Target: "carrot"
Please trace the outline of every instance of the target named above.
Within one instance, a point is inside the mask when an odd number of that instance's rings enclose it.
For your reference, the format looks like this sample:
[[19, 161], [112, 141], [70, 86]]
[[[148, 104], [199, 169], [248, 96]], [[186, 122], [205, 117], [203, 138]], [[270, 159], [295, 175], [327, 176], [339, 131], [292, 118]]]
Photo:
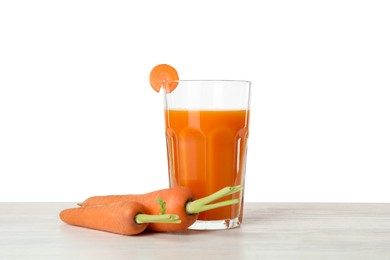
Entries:
[[160, 91], [161, 87], [164, 87], [165, 91], [168, 93], [172, 92], [177, 86], [179, 82], [174, 82], [179, 79], [177, 71], [172, 66], [165, 64], [160, 64], [156, 66], [155, 66], [150, 73], [149, 79], [152, 87], [156, 92]]
[[103, 205], [97, 205], [85, 207], [69, 208], [60, 212], [59, 216], [62, 221], [68, 224], [92, 229], [125, 235], [135, 235], [144, 231], [147, 227], [149, 223], [158, 222], [180, 223], [178, 216], [173, 214], [153, 215], [144, 214], [146, 210], [145, 206], [139, 202], [131, 201], [122, 201], [120, 202]]
[[159, 190], [144, 194], [137, 194], [98, 196], [91, 197], [78, 205], [84, 207], [94, 205], [98, 205], [114, 203], [121, 201], [136, 201], [144, 205], [145, 205], [148, 214], [177, 214], [182, 223], [173, 225], [169, 223], [150, 223], [147, 230], [160, 231], [177, 231], [186, 229], [194, 223], [198, 217], [198, 213], [220, 207], [236, 204], [240, 200], [236, 199], [228, 200], [212, 204], [208, 204], [223, 197], [237, 192], [241, 190], [243, 186], [239, 185], [234, 187], [226, 187], [206, 197], [196, 200], [194, 198], [192, 191], [186, 187], [180, 186]]

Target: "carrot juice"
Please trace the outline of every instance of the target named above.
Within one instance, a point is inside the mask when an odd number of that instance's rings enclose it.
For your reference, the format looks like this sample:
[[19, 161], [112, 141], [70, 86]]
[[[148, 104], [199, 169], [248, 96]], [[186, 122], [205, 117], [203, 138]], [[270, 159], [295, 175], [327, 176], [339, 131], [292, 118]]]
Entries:
[[[175, 186], [180, 185], [189, 187], [193, 192], [196, 198], [204, 197], [213, 193], [227, 186], [244, 185], [246, 152], [248, 132], [249, 116], [249, 110], [196, 110], [174, 109], [165, 109], [165, 118], [168, 160], [170, 175], [170, 186]], [[215, 220], [241, 218], [242, 203], [234, 205], [223, 207], [203, 212], [199, 214], [198, 220]], [[220, 199], [223, 200], [243, 197], [243, 192]]]

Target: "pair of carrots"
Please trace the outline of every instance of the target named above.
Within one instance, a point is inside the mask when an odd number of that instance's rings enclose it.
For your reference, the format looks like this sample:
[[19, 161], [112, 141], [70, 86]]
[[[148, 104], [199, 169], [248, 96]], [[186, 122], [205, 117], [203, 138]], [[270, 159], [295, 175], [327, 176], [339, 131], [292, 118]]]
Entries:
[[152, 231], [165, 232], [169, 232], [178, 231], [186, 229], [196, 221], [198, 213], [216, 208], [235, 204], [239, 202], [238, 198], [211, 204], [210, 203], [223, 197], [237, 192], [241, 190], [243, 186], [237, 186], [224, 188], [206, 197], [195, 200], [192, 192], [189, 188], [181, 186], [159, 190], [144, 194], [134, 195], [129, 194], [125, 195], [119, 195], [97, 196], [91, 197], [79, 204], [80, 207], [66, 209], [60, 212], [60, 216], [61, 220], [68, 224], [125, 235], [135, 235], [140, 233], [147, 229]]

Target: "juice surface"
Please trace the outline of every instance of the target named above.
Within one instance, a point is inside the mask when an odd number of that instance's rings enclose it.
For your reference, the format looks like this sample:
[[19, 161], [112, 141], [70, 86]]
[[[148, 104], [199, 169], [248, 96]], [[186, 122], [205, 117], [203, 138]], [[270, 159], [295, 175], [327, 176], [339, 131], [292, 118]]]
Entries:
[[[170, 173], [170, 185], [175, 186], [180, 185], [189, 187], [193, 191], [196, 198], [200, 198], [211, 194], [224, 187], [244, 184], [245, 163], [247, 138], [248, 134], [249, 112], [245, 110], [165, 110], [166, 135], [167, 139], [168, 160]], [[198, 220], [211, 220], [232, 219], [237, 217], [242, 205], [237, 204], [232, 206], [228, 206], [200, 213]], [[225, 200], [233, 198], [240, 198], [241, 193], [237, 193], [220, 199]]]

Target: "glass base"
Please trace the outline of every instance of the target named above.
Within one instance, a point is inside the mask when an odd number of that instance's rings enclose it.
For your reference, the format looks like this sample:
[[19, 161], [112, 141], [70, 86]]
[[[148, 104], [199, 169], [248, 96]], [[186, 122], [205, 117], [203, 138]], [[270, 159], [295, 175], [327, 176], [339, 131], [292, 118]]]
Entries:
[[234, 219], [218, 220], [198, 220], [193, 224], [189, 227], [189, 229], [194, 230], [219, 230], [230, 229], [240, 227], [241, 223], [238, 217]]

